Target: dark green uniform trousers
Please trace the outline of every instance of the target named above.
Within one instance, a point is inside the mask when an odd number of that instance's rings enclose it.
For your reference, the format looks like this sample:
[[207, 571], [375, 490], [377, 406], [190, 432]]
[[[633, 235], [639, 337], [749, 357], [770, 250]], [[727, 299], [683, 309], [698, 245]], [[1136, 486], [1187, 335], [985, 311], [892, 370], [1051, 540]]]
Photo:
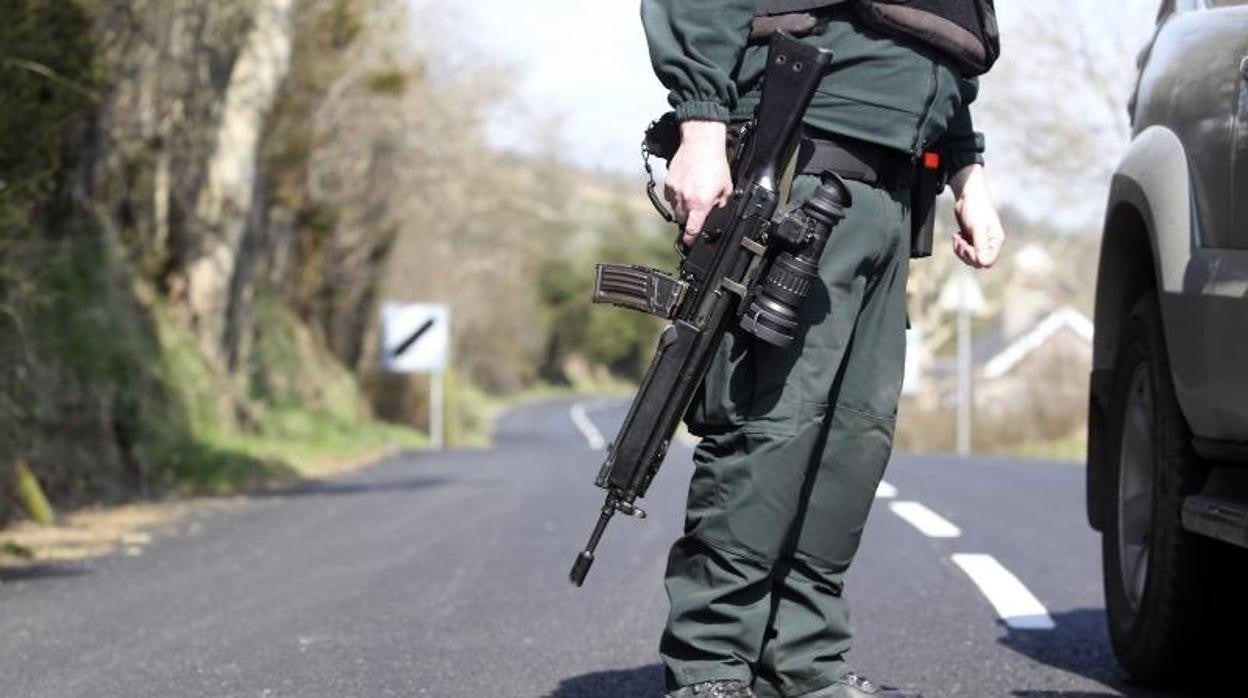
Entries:
[[[853, 202], [845, 219], [837, 225], [821, 262], [821, 280], [802, 308], [805, 330], [788, 349], [777, 349], [737, 331], [727, 336], [687, 417], [692, 431], [703, 438], [695, 453], [685, 532], [672, 549], [665, 581], [672, 608], [660, 648], [671, 688], [717, 679], [751, 680], [762, 696], [801, 696], [836, 682], [847, 670], [844, 658], [852, 639], [843, 581], [858, 546], [875, 491], [889, 457], [904, 366], [909, 228], [908, 193], [849, 182]], [[794, 182], [792, 198], [799, 201], [812, 193], [818, 178], [803, 175]]]

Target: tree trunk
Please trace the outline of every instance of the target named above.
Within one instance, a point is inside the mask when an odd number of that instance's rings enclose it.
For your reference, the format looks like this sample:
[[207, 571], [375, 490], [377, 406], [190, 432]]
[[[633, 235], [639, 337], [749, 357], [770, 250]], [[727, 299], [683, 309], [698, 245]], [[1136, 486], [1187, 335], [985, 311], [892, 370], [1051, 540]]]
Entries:
[[254, 25], [232, 70], [216, 135], [214, 152], [208, 164], [204, 185], [196, 202], [192, 227], [196, 249], [181, 274], [179, 293], [182, 305], [206, 355], [223, 367], [230, 353], [230, 319], [235, 307], [239, 290], [247, 287], [246, 279], [237, 278], [254, 268], [243, 257], [257, 247], [248, 243], [247, 237], [256, 233], [249, 224], [256, 203], [258, 152], [265, 119], [278, 94], [279, 88], [288, 71], [293, 37], [293, 17], [296, 0], [259, 0]]

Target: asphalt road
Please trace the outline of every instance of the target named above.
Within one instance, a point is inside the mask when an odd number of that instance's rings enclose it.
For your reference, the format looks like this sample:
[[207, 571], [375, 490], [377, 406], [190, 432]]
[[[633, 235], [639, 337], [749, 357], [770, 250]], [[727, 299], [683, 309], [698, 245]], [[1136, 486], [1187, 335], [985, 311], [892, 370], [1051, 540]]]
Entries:
[[[602, 458], [591, 446], [595, 429], [611, 437], [623, 414], [622, 402], [587, 403], [574, 425], [569, 402], [554, 401], [513, 410], [500, 421], [492, 450], [405, 454], [348, 477], [255, 499], [229, 509], [190, 516], [136, 557], [117, 556], [0, 577], [0, 697], [369, 696], [636, 698], [662, 694], [655, 647], [666, 609], [661, 582], [667, 546], [681, 526], [683, 490], [690, 474], [688, 447], [676, 445], [647, 502], [650, 519], [613, 521], [586, 587], [576, 591], [566, 581], [567, 570], [595, 517], [602, 495], [590, 484]], [[871, 518], [861, 553], [847, 585], [859, 637], [851, 661], [861, 673], [923, 690], [926, 696], [996, 696], [1084, 698], [1143, 695], [1118, 682], [1102, 619], [1098, 541], [1086, 526], [1082, 509], [1082, 468], [1067, 463], [896, 456]], [[976, 568], [987, 593], [972, 579]]]

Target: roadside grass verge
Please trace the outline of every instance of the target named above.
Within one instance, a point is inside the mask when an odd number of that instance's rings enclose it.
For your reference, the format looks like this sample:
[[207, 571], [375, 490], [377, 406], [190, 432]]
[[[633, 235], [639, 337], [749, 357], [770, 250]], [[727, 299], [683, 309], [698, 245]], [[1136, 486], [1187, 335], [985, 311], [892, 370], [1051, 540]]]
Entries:
[[241, 380], [218, 374], [202, 359], [193, 342], [169, 317], [166, 309], [156, 306], [165, 384], [172, 387], [179, 412], [188, 417], [188, 427], [175, 442], [153, 439], [153, 460], [162, 463], [174, 490], [188, 494], [221, 494], [339, 472], [357, 461], [367, 461], [390, 449], [426, 447], [428, 438], [414, 429], [374, 419], [352, 375], [316, 341], [309, 330], [276, 301], [263, 298], [256, 303], [256, 326]]
[[209, 363], [160, 293], [134, 275], [121, 244], [105, 230], [95, 235], [61, 240], [34, 237], [10, 240], [8, 273], [21, 275], [23, 295], [8, 294], [0, 333], [0, 525], [19, 516], [12, 474], [13, 464], [25, 461], [56, 507], [69, 511], [86, 506], [162, 499], [170, 495], [228, 494], [343, 470], [352, 463], [363, 463], [393, 448], [422, 448], [428, 440], [416, 430], [376, 421], [351, 374], [296, 316], [274, 299], [257, 298], [253, 324], [236, 367], [229, 370]]

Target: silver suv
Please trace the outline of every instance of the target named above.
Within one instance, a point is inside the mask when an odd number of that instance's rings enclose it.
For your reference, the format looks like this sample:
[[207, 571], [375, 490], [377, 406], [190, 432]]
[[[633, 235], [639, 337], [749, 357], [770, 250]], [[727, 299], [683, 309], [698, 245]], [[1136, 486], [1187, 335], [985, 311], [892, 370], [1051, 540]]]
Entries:
[[1212, 649], [1245, 648], [1243, 629], [1248, 545], [1248, 0], [1169, 0], [1163, 3], [1155, 36], [1140, 58], [1139, 79], [1131, 105], [1134, 138], [1112, 181], [1102, 241], [1097, 289], [1087, 477], [1087, 511], [1091, 525], [1102, 533], [1104, 583], [1110, 636], [1121, 665], [1136, 680], [1168, 679], [1208, 658]]

